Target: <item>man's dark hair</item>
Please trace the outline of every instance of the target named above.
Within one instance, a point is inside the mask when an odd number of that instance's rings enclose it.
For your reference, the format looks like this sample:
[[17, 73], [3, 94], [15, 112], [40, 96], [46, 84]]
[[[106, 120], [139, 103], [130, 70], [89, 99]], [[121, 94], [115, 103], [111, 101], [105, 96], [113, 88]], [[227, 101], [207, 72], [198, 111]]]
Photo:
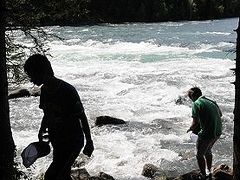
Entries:
[[46, 56], [39, 54], [35, 54], [31, 56], [26, 60], [26, 61], [24, 65], [24, 70], [26, 74], [30, 75], [30, 76], [34, 74], [39, 75], [45, 73], [49, 74], [47, 75], [49, 76], [53, 76], [54, 74], [53, 70], [51, 66], [50, 62]]
[[201, 92], [200, 88], [196, 87], [194, 87], [190, 89], [188, 95], [191, 99], [196, 98], [196, 99], [200, 97], [201, 95], [202, 97], [202, 90]]

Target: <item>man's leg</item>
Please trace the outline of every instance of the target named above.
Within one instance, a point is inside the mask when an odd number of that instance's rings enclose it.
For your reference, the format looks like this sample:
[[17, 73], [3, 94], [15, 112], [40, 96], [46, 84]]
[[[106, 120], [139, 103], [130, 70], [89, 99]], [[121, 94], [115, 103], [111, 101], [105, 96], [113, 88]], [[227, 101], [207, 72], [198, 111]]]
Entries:
[[61, 173], [58, 174], [59, 180], [72, 180], [71, 175], [71, 167], [75, 161], [75, 160], [79, 154], [80, 152], [81, 151], [75, 152], [77, 151], [71, 151], [73, 152], [69, 153], [67, 160], [64, 162], [61, 168]]
[[58, 153], [54, 152], [53, 162], [51, 164], [47, 170], [44, 177], [44, 180], [72, 180], [70, 176], [70, 173], [71, 167], [66, 167], [66, 163], [68, 155], [65, 151], [64, 154], [60, 153]]
[[62, 147], [60, 148], [58, 148], [53, 151], [53, 161], [48, 169], [45, 174], [45, 180], [72, 180], [71, 175], [71, 167], [78, 155], [79, 155], [81, 148], [77, 149]]
[[209, 173], [211, 173], [212, 163], [212, 153], [210, 154], [211, 153], [205, 155], [207, 166], [207, 170], [208, 168]]
[[210, 142], [210, 143], [205, 155], [207, 166], [207, 170], [208, 168], [209, 173], [211, 173], [212, 163], [213, 156], [212, 155], [212, 151], [211, 150], [213, 146], [217, 140], [218, 139], [220, 138], [218, 137], [214, 139]]
[[45, 173], [44, 178], [44, 180], [55, 180], [57, 176], [57, 167], [56, 169], [55, 165], [56, 167], [55, 162], [52, 162], [49, 167]]
[[206, 153], [207, 152], [210, 145], [210, 142], [212, 141], [203, 139], [200, 137], [199, 136], [197, 142], [196, 146], [197, 150], [197, 156], [196, 154], [198, 164], [200, 171], [203, 176], [206, 176], [206, 161], [205, 157]]
[[206, 170], [205, 172], [206, 166], [206, 164], [205, 159], [203, 155], [197, 155], [197, 160], [200, 171], [203, 176], [206, 176]]

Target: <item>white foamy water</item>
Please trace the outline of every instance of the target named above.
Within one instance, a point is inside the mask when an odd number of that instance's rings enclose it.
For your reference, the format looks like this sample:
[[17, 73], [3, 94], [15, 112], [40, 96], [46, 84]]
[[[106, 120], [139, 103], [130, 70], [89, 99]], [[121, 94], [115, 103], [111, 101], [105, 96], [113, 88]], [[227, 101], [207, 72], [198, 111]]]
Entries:
[[[93, 139], [95, 146], [94, 156], [87, 160], [85, 166], [91, 175], [95, 175], [102, 170], [120, 180], [138, 180], [147, 179], [140, 175], [144, 164], [151, 163], [165, 170], [171, 170], [181, 173], [197, 168], [195, 156], [195, 145], [186, 132], [191, 123], [191, 102], [184, 96], [187, 90], [193, 86], [199, 86], [206, 96], [217, 101], [223, 112], [224, 133], [213, 149], [214, 157], [214, 164], [226, 163], [232, 165], [232, 147], [234, 92], [234, 86], [229, 83], [234, 81], [234, 76], [231, 70], [235, 65], [234, 60], [235, 56], [231, 51], [236, 47], [234, 43], [236, 36], [232, 31], [237, 26], [237, 19], [225, 19], [227, 20], [196, 22], [143, 24], [131, 24], [96, 26], [74, 27], [48, 27], [48, 31], [65, 37], [65, 41], [49, 40], [48, 43], [52, 56], [51, 60], [56, 76], [74, 85], [78, 91], [81, 98], [91, 125]], [[10, 100], [11, 116], [11, 121], [18, 157], [23, 148], [32, 141], [36, 141], [38, 129], [41, 121], [42, 113], [38, 108], [39, 96]], [[107, 115], [123, 119], [127, 121], [126, 125], [94, 127], [96, 116]], [[40, 159], [36, 162], [35, 167], [27, 171], [21, 164], [22, 170], [30, 172], [35, 179], [45, 171], [51, 161], [51, 154], [47, 157]], [[182, 104], [176, 104], [179, 96], [183, 97]], [[24, 86], [32, 87], [28, 84]]]

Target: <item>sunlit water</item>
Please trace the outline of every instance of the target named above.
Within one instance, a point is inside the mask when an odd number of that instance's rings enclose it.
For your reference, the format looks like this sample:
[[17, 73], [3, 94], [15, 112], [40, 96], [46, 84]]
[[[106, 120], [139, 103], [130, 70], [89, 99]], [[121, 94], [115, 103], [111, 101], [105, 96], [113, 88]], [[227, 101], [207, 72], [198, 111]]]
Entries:
[[[234, 105], [234, 87], [230, 82], [234, 82], [234, 73], [229, 69], [234, 67], [236, 33], [232, 30], [237, 28], [237, 19], [220, 20], [196, 22], [174, 22], [147, 24], [142, 23], [132, 24], [107, 24], [100, 26], [62, 27], [49, 27], [45, 30], [65, 38], [64, 42], [56, 39], [46, 42], [50, 48], [51, 60], [56, 76], [65, 80], [75, 86], [81, 98], [91, 125], [95, 150], [91, 159], [86, 160], [85, 167], [91, 175], [95, 175], [102, 170], [120, 180], [132, 179], [130, 180], [147, 179], [140, 175], [144, 164], [151, 163], [163, 169], [181, 173], [197, 168], [195, 156], [195, 145], [186, 132], [191, 123], [191, 102], [187, 99], [181, 104], [176, 103], [180, 96], [183, 97], [188, 89], [195, 85], [200, 87], [206, 96], [217, 101], [223, 112], [223, 123], [224, 129], [222, 137], [213, 148], [214, 160], [214, 165], [225, 163], [232, 166], [233, 109]], [[38, 107], [40, 97], [10, 99], [11, 121], [14, 138], [17, 148], [17, 159], [20, 159], [20, 153], [25, 146], [32, 142], [37, 140], [37, 134], [43, 113]], [[34, 180], [46, 170], [51, 161], [51, 153], [49, 156], [38, 160], [29, 170], [20, 165], [21, 169], [31, 174]], [[96, 116], [107, 115], [127, 120], [127, 125], [94, 127]], [[26, 87], [32, 87], [28, 83]]]

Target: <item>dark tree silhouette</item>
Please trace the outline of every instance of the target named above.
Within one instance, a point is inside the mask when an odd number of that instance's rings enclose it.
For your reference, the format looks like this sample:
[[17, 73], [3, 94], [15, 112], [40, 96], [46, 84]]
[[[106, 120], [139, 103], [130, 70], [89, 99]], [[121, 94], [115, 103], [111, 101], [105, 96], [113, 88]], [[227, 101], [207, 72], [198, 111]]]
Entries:
[[237, 31], [236, 29], [237, 35], [236, 56], [236, 62], [235, 77], [236, 75], [235, 84], [235, 100], [234, 119], [234, 126], [233, 145], [234, 149], [233, 156], [233, 179], [235, 180], [239, 180], [240, 178], [240, 136], [240, 17], [239, 20]]
[[5, 13], [6, 15], [5, 6], [5, 0], [1, 0], [0, 3], [0, 141], [1, 145], [0, 152], [0, 179], [3, 180], [9, 180], [13, 179], [13, 174], [14, 152], [14, 142], [12, 136], [11, 128], [10, 126], [9, 111], [8, 96], [7, 98], [8, 92], [7, 72], [6, 67], [6, 57], [5, 36]]

